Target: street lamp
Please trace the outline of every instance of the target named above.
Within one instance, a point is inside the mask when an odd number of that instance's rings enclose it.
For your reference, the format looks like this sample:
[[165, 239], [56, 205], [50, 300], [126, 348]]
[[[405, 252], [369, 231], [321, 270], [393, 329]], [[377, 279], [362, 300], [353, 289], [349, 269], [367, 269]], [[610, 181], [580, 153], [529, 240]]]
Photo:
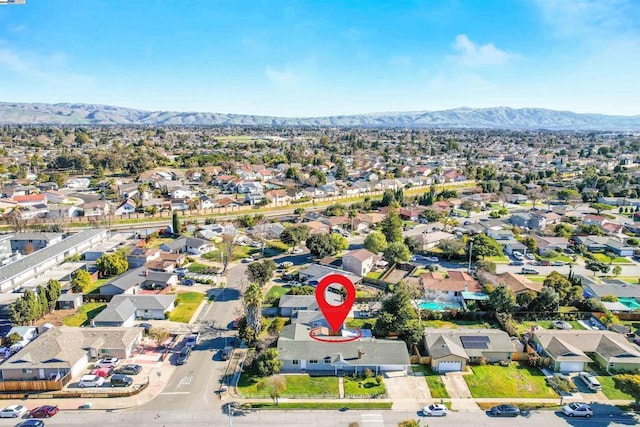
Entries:
[[473, 238], [471, 238], [469, 239], [470, 245], [469, 253], [468, 266], [468, 272], [471, 273], [471, 264], [472, 258], [473, 242], [474, 242]]

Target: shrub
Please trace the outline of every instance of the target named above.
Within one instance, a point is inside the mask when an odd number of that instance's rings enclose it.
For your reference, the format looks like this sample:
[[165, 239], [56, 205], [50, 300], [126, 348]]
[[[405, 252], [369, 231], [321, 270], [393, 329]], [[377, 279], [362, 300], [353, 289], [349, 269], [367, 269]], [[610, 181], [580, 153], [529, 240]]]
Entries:
[[368, 379], [368, 378], [372, 378], [374, 375], [373, 371], [371, 369], [367, 368], [364, 372], [364, 377]]
[[165, 321], [166, 320], [168, 320], [170, 316], [170, 312], [169, 311], [165, 311], [164, 314]]
[[376, 383], [379, 385], [381, 385], [383, 381], [383, 379], [382, 375], [378, 375], [374, 378], [376, 379]]

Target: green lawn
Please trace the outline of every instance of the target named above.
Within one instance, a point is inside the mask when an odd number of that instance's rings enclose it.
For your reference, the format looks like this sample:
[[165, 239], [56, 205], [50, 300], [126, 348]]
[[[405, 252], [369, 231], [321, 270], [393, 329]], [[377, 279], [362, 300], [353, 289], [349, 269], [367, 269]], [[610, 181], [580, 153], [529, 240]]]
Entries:
[[95, 281], [84, 291], [84, 295], [85, 294], [97, 293], [99, 287], [111, 280], [114, 278], [103, 278]]
[[188, 265], [187, 270], [192, 273], [201, 274], [202, 274], [210, 268], [208, 265], [203, 264], [194, 262]]
[[346, 321], [346, 328], [367, 329], [373, 329], [378, 318], [359, 319], [349, 318]]
[[279, 252], [280, 253], [284, 252], [288, 252], [291, 248], [290, 246], [278, 240], [267, 241], [267, 247], [268, 247]]
[[[339, 393], [338, 390], [338, 378], [333, 376], [321, 377], [314, 377], [304, 374], [302, 375], [284, 375], [288, 387], [281, 397], [306, 397], [321, 396], [329, 398], [337, 398]], [[265, 390], [260, 390], [262, 385], [258, 386], [266, 378], [254, 376], [251, 372], [246, 371], [241, 374], [238, 384], [238, 391], [246, 398], [269, 398], [269, 393]]]
[[[232, 261], [237, 261], [251, 256], [251, 255], [260, 251], [258, 248], [254, 248], [249, 246], [241, 246], [239, 245], [234, 247], [232, 255]], [[221, 261], [221, 255], [219, 250], [216, 250], [202, 255], [202, 258], [213, 261]]]
[[[516, 326], [516, 330], [521, 334], [531, 330], [532, 327], [537, 325], [544, 329], [553, 329], [552, 322], [551, 320], [540, 320], [538, 321], [521, 321], [515, 322]], [[573, 326], [573, 330], [582, 330], [587, 329], [577, 321], [568, 321], [566, 322]]]
[[392, 402], [343, 402], [327, 402], [319, 401], [317, 402], [282, 402], [277, 405], [271, 402], [250, 402], [242, 405], [247, 405], [249, 408], [258, 409], [293, 410], [297, 409], [302, 410], [337, 410], [345, 408], [357, 410], [387, 409], [391, 409], [392, 406]]
[[344, 389], [345, 397], [356, 396], [361, 396], [365, 395], [371, 397], [386, 393], [384, 382], [378, 385], [375, 378], [359, 378], [355, 380], [351, 377], [345, 375], [344, 380]]
[[569, 256], [561, 254], [558, 255], [553, 257], [547, 258], [539, 256], [537, 256], [537, 259], [541, 260], [545, 260], [551, 262], [558, 262], [573, 263], [573, 259]]
[[423, 372], [426, 381], [430, 390], [432, 398], [448, 398], [450, 397], [442, 381], [441, 376], [434, 372], [428, 367], [420, 365], [413, 365], [412, 367], [414, 372]]
[[366, 274], [367, 279], [368, 278], [375, 279], [379, 279], [381, 275], [385, 272], [381, 271], [379, 272], [377, 271], [373, 271]]
[[530, 275], [524, 274], [526, 275], [522, 275], [528, 279], [533, 282], [537, 282], [542, 283], [546, 278], [546, 276], [536, 275]]
[[459, 327], [466, 328], [483, 328], [481, 329], [491, 328], [491, 324], [480, 320], [457, 320], [453, 321], [437, 320], [432, 320], [428, 321], [423, 321], [421, 326], [428, 328], [448, 328], [455, 329]]
[[633, 263], [628, 259], [623, 257], [617, 257], [613, 259], [613, 261], [607, 256], [604, 254], [598, 253], [594, 253], [593, 256], [595, 260], [602, 262], [606, 264], [608, 264], [612, 262], [614, 264], [629, 264]]
[[169, 320], [182, 323], [188, 323], [196, 310], [205, 297], [204, 294], [196, 292], [186, 292], [177, 294], [176, 300], [177, 306], [170, 314]]
[[275, 301], [283, 295], [287, 294], [290, 288], [285, 288], [281, 286], [273, 285], [268, 291], [264, 297], [264, 301], [265, 305], [272, 305], [274, 301]]
[[98, 303], [87, 303], [81, 306], [76, 314], [66, 317], [62, 319], [62, 323], [67, 326], [73, 326], [77, 327], [82, 326], [86, 326], [90, 325], [90, 321], [106, 308], [107, 304], [103, 302]]
[[508, 257], [504, 255], [500, 256], [488, 256], [483, 259], [486, 261], [488, 261], [499, 264], [509, 263], [510, 262]]
[[597, 378], [600, 383], [602, 387], [602, 391], [608, 399], [616, 400], [620, 400], [624, 399], [633, 400], [632, 396], [622, 392], [616, 388], [612, 376], [598, 376]]
[[473, 375], [465, 375], [464, 378], [468, 385], [473, 397], [478, 398], [489, 398], [493, 397], [500, 398], [518, 397], [535, 398], [557, 398], [558, 396], [555, 391], [546, 385], [545, 378], [541, 371], [537, 369], [529, 367], [524, 363], [513, 362], [507, 367], [497, 365], [473, 366]]
[[176, 239], [171, 238], [167, 238], [155, 237], [157, 238], [153, 238], [150, 242], [145, 245], [148, 248], [158, 248], [162, 245], [173, 241]]

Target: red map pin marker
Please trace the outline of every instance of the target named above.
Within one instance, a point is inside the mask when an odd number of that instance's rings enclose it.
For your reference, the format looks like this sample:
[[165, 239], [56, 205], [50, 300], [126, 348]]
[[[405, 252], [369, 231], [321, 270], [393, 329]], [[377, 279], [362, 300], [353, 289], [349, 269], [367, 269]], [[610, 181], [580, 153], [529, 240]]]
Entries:
[[[356, 290], [353, 284], [348, 277], [338, 274], [332, 274], [325, 277], [318, 283], [315, 294], [318, 305], [329, 325], [334, 333], [338, 331], [346, 318], [354, 303], [356, 298]], [[346, 291], [346, 297], [341, 305], [331, 305], [326, 299], [325, 292], [328, 287], [334, 284], [342, 285]]]

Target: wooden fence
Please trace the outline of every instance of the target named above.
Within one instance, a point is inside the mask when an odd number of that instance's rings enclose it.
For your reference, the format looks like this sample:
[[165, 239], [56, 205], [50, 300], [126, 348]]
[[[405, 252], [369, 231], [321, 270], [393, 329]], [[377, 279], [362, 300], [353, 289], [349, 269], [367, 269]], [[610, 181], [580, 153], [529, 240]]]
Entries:
[[61, 390], [71, 380], [71, 376], [68, 372], [65, 376], [58, 380], [35, 380], [13, 381], [0, 381], [0, 392], [12, 392], [19, 391], [23, 392], [46, 391], [52, 391]]

